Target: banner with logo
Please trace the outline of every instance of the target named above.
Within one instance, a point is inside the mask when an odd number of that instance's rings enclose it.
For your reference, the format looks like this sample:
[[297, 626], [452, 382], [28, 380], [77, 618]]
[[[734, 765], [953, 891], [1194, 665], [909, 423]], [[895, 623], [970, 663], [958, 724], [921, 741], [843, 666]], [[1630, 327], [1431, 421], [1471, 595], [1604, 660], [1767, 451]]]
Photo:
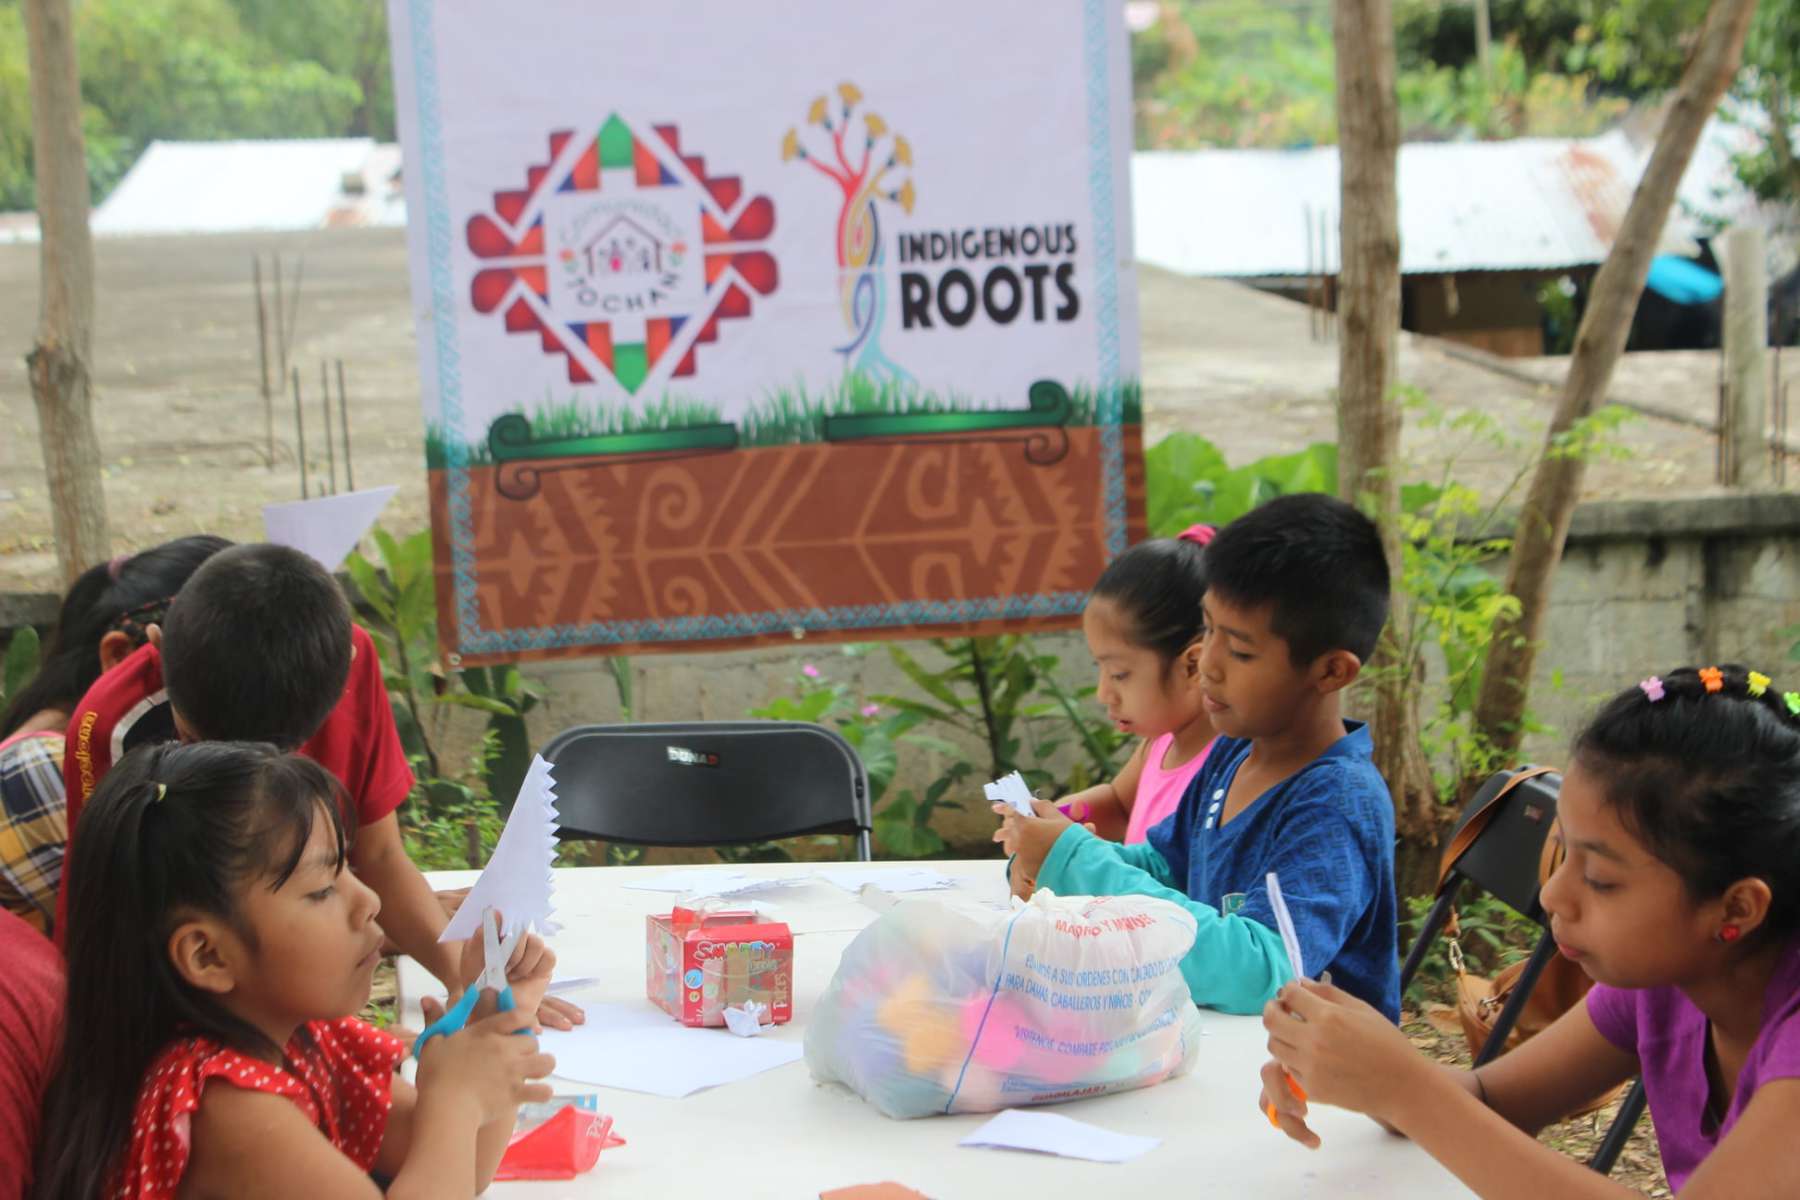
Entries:
[[512, 6], [390, 0], [443, 641], [459, 661], [752, 644], [772, 640], [925, 636], [1073, 624], [1104, 562], [1141, 535], [1142, 487], [1135, 281], [1127, 194], [1131, 123], [1127, 44], [1118, 0], [912, 0], [898, 7], [797, 0], [766, 6], [709, 0], [670, 5], [547, 0]]

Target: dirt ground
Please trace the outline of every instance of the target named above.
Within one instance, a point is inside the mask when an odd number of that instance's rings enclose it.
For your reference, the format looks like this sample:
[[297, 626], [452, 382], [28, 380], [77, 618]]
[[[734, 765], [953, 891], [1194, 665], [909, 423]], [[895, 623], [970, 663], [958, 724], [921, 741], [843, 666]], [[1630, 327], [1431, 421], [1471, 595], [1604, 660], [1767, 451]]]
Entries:
[[[403, 231], [360, 229], [299, 234], [109, 239], [97, 243], [96, 407], [116, 551], [135, 549], [191, 532], [210, 531], [241, 539], [260, 536], [262, 503], [300, 497], [292, 386], [278, 386], [273, 403], [273, 459], [259, 380], [252, 259], [265, 255], [265, 292], [273, 303], [266, 256], [282, 252], [288, 289], [300, 275], [290, 360], [299, 371], [309, 473], [316, 482], [327, 476], [319, 372], [322, 363], [343, 362], [350, 396], [351, 466], [360, 487], [393, 482], [401, 489], [383, 520], [391, 529], [414, 530], [427, 521], [414, 328]], [[1219, 444], [1233, 463], [1335, 437], [1336, 342], [1312, 338], [1304, 308], [1239, 285], [1139, 270], [1147, 444], [1176, 429], [1199, 431]], [[9, 243], [0, 249], [0, 452], [0, 592], [55, 590], [55, 561], [36, 419], [21, 361], [35, 334], [38, 248]], [[1554, 392], [1462, 360], [1442, 343], [1405, 336], [1400, 375], [1447, 411], [1487, 410], [1521, 440], [1515, 449], [1468, 449], [1461, 438], [1410, 424], [1403, 444], [1421, 479], [1455, 458], [1459, 477], [1492, 494], [1503, 488], [1538, 442]], [[1625, 429], [1630, 460], [1597, 464], [1587, 474], [1589, 499], [1713, 492], [1714, 438], [1686, 424], [1645, 417]], [[1709, 417], [1716, 408], [1716, 354], [1631, 355], [1621, 369], [1614, 395], [1691, 416]], [[1523, 364], [1554, 381], [1561, 365], [1546, 361]], [[1800, 379], [1800, 352], [1785, 373]]]

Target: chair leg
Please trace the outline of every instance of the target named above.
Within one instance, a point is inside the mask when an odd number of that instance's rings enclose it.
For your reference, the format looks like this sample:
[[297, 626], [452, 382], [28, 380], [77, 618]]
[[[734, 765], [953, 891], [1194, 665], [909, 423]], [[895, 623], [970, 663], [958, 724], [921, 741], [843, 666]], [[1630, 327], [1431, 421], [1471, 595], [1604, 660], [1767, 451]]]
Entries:
[[1462, 882], [1460, 876], [1453, 874], [1447, 882], [1443, 891], [1429, 912], [1409, 952], [1400, 974], [1400, 989], [1403, 994], [1446, 921]]
[[1589, 1163], [1590, 1167], [1604, 1176], [1609, 1174], [1625, 1144], [1634, 1130], [1646, 1106], [1647, 1098], [1641, 1076], [1633, 1084], [1600, 1146]]
[[873, 862], [872, 855], [870, 833], [866, 830], [859, 830], [856, 839], [858, 861], [865, 862]]
[[1516, 983], [1508, 1000], [1499, 1013], [1489, 1037], [1474, 1058], [1473, 1066], [1479, 1067], [1499, 1056], [1537, 980], [1556, 951], [1555, 943], [1548, 929], [1546, 929]]

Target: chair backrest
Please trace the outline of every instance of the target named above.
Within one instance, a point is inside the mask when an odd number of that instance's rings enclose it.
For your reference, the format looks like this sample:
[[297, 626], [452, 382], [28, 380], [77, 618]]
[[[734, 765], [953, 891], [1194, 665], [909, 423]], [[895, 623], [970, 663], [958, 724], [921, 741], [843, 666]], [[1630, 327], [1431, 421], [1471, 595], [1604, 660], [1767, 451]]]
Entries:
[[814, 724], [778, 720], [655, 724], [593, 725], [572, 728], [558, 735], [541, 752], [555, 767], [561, 839], [597, 838], [633, 844], [678, 846], [735, 844], [819, 833], [844, 833], [856, 836], [859, 857], [867, 861], [871, 811], [866, 772], [855, 750], [836, 732]]
[[1540, 865], [1546, 840], [1556, 815], [1561, 776], [1553, 771], [1523, 779], [1510, 788], [1506, 787], [1520, 772], [1500, 772], [1486, 780], [1460, 816], [1451, 844], [1478, 817], [1486, 824], [1453, 865], [1454, 872], [1490, 893], [1517, 912], [1541, 923], [1544, 917], [1538, 902]]

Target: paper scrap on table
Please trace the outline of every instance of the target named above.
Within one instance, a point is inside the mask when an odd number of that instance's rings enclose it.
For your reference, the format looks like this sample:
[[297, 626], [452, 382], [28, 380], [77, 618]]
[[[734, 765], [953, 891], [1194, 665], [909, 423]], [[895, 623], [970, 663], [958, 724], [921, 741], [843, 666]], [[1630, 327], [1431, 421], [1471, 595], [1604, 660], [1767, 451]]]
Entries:
[[769, 1015], [769, 1006], [754, 1000], [748, 1000], [741, 1007], [729, 1006], [723, 1008], [722, 1015], [729, 1032], [740, 1037], [750, 1037], [759, 1035], [763, 1030], [762, 1018]]
[[1053, 1113], [1010, 1109], [1000, 1113], [962, 1140], [959, 1145], [1026, 1150], [1102, 1162], [1122, 1163], [1135, 1159], [1160, 1145], [1160, 1138], [1115, 1133]]
[[1019, 772], [1014, 771], [998, 780], [984, 785], [985, 794], [990, 801], [1009, 804], [1023, 816], [1030, 817], [1036, 816], [1032, 803], [1033, 796]]
[[632, 880], [622, 885], [628, 889], [690, 895], [698, 897], [714, 896], [723, 897], [747, 894], [755, 891], [780, 889], [805, 884], [806, 878], [753, 876], [741, 872], [702, 868], [698, 869], [668, 871]]
[[306, 500], [269, 504], [262, 507], [267, 541], [303, 551], [321, 563], [327, 571], [335, 572], [372, 526], [397, 490], [397, 486], [384, 486]]
[[650, 1007], [601, 1004], [587, 1008], [587, 1023], [569, 1031], [544, 1030], [539, 1037], [540, 1048], [556, 1057], [555, 1077], [678, 1099], [706, 1088], [727, 1084], [801, 1060], [802, 1043], [766, 1037], [737, 1038], [717, 1029], [687, 1027], [671, 1020], [665, 1013]]
[[533, 925], [541, 935], [556, 933], [553, 896], [556, 813], [555, 785], [550, 764], [540, 756], [534, 756], [506, 824], [485, 868], [439, 938], [440, 942], [463, 940], [479, 934], [483, 913], [496, 908], [504, 917], [504, 936]]
[[816, 877], [854, 894], [868, 884], [890, 893], [935, 890], [952, 887], [954, 883], [952, 879], [935, 870], [919, 867], [886, 868], [882, 867], [833, 867], [817, 870]]

